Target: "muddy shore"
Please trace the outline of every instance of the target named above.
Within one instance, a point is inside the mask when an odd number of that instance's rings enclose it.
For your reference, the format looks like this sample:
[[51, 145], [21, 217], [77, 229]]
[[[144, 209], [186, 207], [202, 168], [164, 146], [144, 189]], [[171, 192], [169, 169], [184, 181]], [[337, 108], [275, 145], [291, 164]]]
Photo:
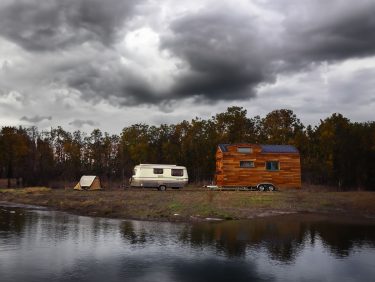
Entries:
[[183, 222], [210, 220], [250, 219], [250, 218], [293, 213], [318, 213], [371, 218], [375, 218], [375, 192], [323, 192], [299, 191], [265, 192], [233, 191], [211, 191], [201, 188], [192, 188], [180, 190], [169, 190], [162, 192], [154, 190], [135, 189], [125, 190], [93, 191], [78, 191], [59, 189], [52, 189], [41, 187], [18, 189], [0, 189], [0, 202], [14, 203], [40, 206], [81, 215], [127, 219], [162, 221]]

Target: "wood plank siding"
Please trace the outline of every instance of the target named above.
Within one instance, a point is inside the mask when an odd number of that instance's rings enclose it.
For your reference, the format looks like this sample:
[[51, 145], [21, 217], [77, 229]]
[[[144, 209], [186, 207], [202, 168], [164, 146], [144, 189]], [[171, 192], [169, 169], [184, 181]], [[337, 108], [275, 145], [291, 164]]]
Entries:
[[297, 188], [301, 188], [301, 179], [300, 156], [298, 151], [295, 147], [287, 145], [263, 145], [242, 143], [244, 144], [222, 144], [218, 146], [216, 153], [216, 185], [223, 187], [245, 187], [256, 186], [261, 183], [273, 183], [278, 189]]

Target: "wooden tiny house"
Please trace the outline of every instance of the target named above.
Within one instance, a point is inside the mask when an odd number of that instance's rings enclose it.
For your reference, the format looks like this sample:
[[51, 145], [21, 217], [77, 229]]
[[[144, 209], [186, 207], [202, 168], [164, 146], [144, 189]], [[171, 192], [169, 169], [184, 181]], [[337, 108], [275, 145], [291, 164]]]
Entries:
[[216, 185], [220, 187], [250, 187], [262, 190], [275, 187], [278, 189], [297, 188], [301, 188], [301, 179], [300, 156], [299, 152], [294, 146], [288, 145], [264, 145], [243, 143], [241, 144], [219, 144], [216, 153]]

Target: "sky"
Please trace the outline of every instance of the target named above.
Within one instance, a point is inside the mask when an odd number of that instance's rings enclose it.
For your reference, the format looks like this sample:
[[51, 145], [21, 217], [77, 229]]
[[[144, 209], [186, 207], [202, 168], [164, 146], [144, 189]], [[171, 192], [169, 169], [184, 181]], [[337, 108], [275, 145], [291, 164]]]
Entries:
[[354, 121], [362, 122], [374, 120], [375, 94], [375, 0], [323, 0], [193, 0], [187, 1], [167, 0], [0, 0], [0, 126], [36, 126], [40, 129], [60, 126], [69, 131], [80, 130], [88, 132], [96, 128], [109, 132], [118, 133], [126, 126], [138, 123], [154, 125], [176, 123], [198, 117], [207, 118], [224, 111], [230, 106], [240, 106], [246, 109], [250, 118], [256, 115], [263, 117], [272, 110], [285, 108], [293, 110], [304, 124], [318, 124], [320, 120], [338, 112]]

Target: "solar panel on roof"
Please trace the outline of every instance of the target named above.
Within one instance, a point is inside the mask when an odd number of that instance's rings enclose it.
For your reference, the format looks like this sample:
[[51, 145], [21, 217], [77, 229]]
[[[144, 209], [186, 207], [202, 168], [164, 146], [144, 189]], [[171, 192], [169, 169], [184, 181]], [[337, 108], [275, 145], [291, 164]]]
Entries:
[[[298, 149], [295, 147], [291, 145], [260, 145], [262, 149], [262, 153], [299, 153]], [[218, 146], [222, 152], [228, 152], [228, 146], [232, 145], [236, 145], [234, 144], [219, 144]]]
[[298, 153], [298, 151], [294, 146], [290, 145], [260, 145], [263, 153]]
[[227, 152], [228, 150], [227, 149], [227, 145], [229, 144], [220, 144], [218, 145], [221, 151], [223, 152]]

